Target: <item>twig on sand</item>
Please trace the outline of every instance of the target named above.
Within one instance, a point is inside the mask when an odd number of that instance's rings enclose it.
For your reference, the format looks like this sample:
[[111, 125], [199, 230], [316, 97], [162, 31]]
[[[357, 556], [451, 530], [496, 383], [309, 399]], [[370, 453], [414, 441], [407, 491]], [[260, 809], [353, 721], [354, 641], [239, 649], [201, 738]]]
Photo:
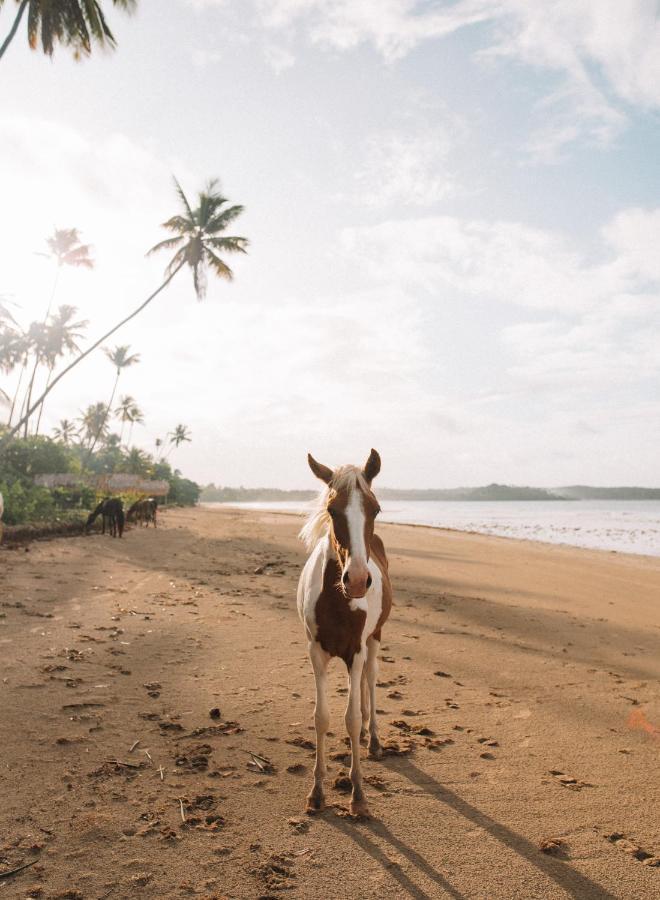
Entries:
[[133, 751], [137, 746], [140, 742], [140, 739], [136, 739], [129, 749], [129, 753], [133, 752]]
[[160, 765], [158, 769], [160, 776], [160, 780], [163, 781], [164, 781], [164, 771], [162, 765]]
[[183, 803], [181, 798], [179, 798], [180, 812], [182, 821], [185, 825], [186, 821], [184, 810]]
[[21, 871], [30, 867], [40, 860], [37, 858], [13, 869], [6, 871], [0, 873], [0, 880], [11, 876]]
[[126, 767], [138, 769], [141, 768], [142, 763], [136, 763], [123, 761], [113, 758], [107, 758], [106, 762], [115, 764], [122, 767]]
[[148, 750], [149, 749], [141, 749], [141, 753], [142, 751], [148, 758], [152, 764], [153, 766], [153, 760]]
[[267, 758], [253, 752], [249, 750], [243, 750], [241, 751], [252, 757], [256, 760], [259, 760], [269, 766], [272, 766], [272, 762]]

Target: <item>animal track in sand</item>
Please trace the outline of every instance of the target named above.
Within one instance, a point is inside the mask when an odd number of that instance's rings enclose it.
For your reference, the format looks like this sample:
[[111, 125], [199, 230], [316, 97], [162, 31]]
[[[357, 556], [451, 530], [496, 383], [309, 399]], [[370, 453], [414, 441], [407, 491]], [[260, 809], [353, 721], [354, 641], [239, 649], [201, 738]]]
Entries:
[[624, 852], [628, 854], [635, 859], [650, 867], [660, 867], [660, 857], [647, 852], [640, 847], [634, 842], [627, 838], [623, 833], [615, 832], [604, 835], [605, 839]]
[[549, 774], [553, 776], [562, 786], [570, 790], [579, 791], [586, 787], [593, 787], [593, 784], [579, 780], [570, 776], [566, 776], [561, 770], [549, 770]]

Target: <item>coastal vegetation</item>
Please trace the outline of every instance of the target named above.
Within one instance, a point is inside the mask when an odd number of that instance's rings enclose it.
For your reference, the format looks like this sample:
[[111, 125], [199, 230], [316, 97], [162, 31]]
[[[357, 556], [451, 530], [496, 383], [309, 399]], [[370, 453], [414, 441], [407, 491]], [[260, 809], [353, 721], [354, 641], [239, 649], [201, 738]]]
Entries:
[[[98, 498], [92, 475], [128, 474], [168, 482], [168, 503], [196, 503], [201, 489], [168, 462], [170, 455], [192, 438], [188, 426], [179, 422], [165, 438], [155, 437], [153, 454], [132, 444], [133, 425], [144, 423], [144, 413], [132, 395], [125, 394], [115, 403], [122, 372], [139, 363], [141, 357], [127, 344], [108, 346], [106, 341], [148, 306], [184, 266], [191, 270], [194, 293], [201, 300], [206, 294], [208, 273], [229, 281], [234, 274], [223, 258], [226, 253], [246, 253], [248, 239], [223, 233], [244, 209], [230, 203], [220, 192], [217, 180], [210, 180], [192, 205], [178, 181], [174, 181], [181, 209], [162, 225], [171, 235], [148, 250], [149, 254], [165, 250], [174, 251], [160, 285], [140, 304], [98, 339], [81, 349], [89, 324], [71, 304], [54, 307], [62, 268], [94, 268], [89, 245], [82, 243], [78, 228], [58, 229], [47, 239], [48, 257], [55, 263], [52, 289], [41, 318], [22, 325], [19, 306], [0, 297], [0, 371], [6, 380], [0, 387], [0, 401], [8, 410], [6, 421], [0, 428], [0, 487], [5, 503], [4, 522], [15, 525], [80, 518]], [[62, 417], [49, 438], [41, 433], [44, 407], [56, 385], [96, 349], [102, 349], [114, 370], [108, 399], [89, 403], [75, 420]], [[64, 488], [35, 483], [35, 476], [71, 476]], [[128, 425], [128, 443], [123, 441]], [[112, 428], [119, 424], [119, 434]]]
[[0, 470], [0, 492], [3, 496], [5, 509], [3, 519], [5, 525], [51, 525], [56, 529], [64, 523], [82, 523], [88, 513], [107, 491], [102, 485], [112, 483], [110, 476], [139, 476], [134, 479], [124, 479], [129, 487], [114, 491], [129, 503], [146, 493], [131, 486], [131, 482], [145, 485], [163, 483], [161, 501], [170, 505], [194, 505], [199, 498], [200, 488], [194, 481], [186, 478], [163, 457], [158, 458], [140, 448], [120, 446], [117, 435], [112, 433], [99, 440], [97, 450], [90, 455], [84, 437], [85, 431], [82, 425], [73, 439], [61, 437], [55, 439], [41, 435], [13, 441], [4, 456]]

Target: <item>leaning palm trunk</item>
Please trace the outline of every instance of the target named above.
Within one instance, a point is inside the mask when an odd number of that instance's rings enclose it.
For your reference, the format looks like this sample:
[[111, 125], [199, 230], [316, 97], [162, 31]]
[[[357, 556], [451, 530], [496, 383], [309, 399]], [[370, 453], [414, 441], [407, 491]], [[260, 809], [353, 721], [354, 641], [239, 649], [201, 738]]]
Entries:
[[[35, 435], [39, 434], [40, 425], [43, 413], [44, 407], [44, 402], [42, 399], [39, 409], [35, 431]], [[51, 365], [48, 370], [48, 374], [46, 382], [46, 390], [49, 385], [51, 380], [54, 367], [55, 366]]]
[[[35, 379], [39, 364], [39, 354], [37, 349], [35, 352], [35, 361], [31, 376], [27, 388], [25, 404], [29, 410], [30, 406]], [[29, 415], [25, 420], [24, 437], [27, 437], [28, 433]]]
[[[52, 307], [55, 297], [61, 269], [61, 265], [58, 265], [57, 268], [46, 313], [43, 320], [43, 324], [46, 324], [50, 315]], [[42, 399], [39, 410], [35, 432], [38, 436], [41, 419], [43, 414], [44, 403]], [[48, 388], [54, 367], [54, 363], [49, 368], [46, 384], [46, 388]], [[26, 431], [27, 429], [27, 422], [26, 424]]]
[[16, 404], [20, 391], [23, 376], [27, 367], [27, 358], [25, 358], [20, 370], [18, 383], [15, 390], [12, 401], [9, 418], [7, 424], [10, 428], [12, 421]]
[[0, 58], [2, 57], [13, 39], [17, 31], [24, 13], [28, 5], [29, 0], [22, 0], [9, 33], [7, 37], [0, 47]]
[[183, 259], [176, 267], [172, 269], [161, 284], [144, 302], [96, 341], [78, 356], [53, 379], [50, 384], [31, 406], [30, 405], [19, 421], [0, 441], [0, 454], [2, 454], [13, 437], [26, 423], [32, 414], [61, 379], [124, 325], [141, 312], [171, 281], [185, 263]]

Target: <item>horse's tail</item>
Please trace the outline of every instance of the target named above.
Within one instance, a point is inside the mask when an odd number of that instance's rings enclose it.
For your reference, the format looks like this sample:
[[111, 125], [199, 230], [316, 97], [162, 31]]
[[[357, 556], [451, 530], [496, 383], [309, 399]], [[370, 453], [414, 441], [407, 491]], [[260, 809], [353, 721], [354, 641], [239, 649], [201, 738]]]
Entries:
[[120, 506], [116, 513], [117, 524], [119, 537], [121, 538], [123, 534], [124, 527], [125, 521], [125, 516], [122, 505]]

